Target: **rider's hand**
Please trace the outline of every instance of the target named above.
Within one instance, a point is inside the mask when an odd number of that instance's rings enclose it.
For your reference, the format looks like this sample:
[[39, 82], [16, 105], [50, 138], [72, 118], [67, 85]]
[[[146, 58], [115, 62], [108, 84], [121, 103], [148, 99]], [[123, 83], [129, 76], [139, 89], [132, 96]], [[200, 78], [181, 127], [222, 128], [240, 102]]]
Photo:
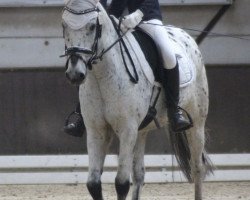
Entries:
[[122, 23], [126, 28], [131, 29], [135, 28], [141, 21], [143, 17], [143, 14], [141, 10], [137, 9], [136, 11], [124, 17], [124, 21], [123, 19]]

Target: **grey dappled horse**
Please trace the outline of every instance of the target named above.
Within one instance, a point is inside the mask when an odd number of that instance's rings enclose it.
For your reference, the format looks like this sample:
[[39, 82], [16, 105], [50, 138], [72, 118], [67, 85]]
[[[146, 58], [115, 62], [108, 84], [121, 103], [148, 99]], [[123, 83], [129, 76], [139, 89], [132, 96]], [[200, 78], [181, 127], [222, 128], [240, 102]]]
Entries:
[[[87, 144], [89, 159], [89, 173], [87, 186], [92, 197], [96, 200], [103, 199], [101, 184], [101, 178], [105, 157], [114, 134], [118, 136], [120, 142], [117, 175], [115, 181], [118, 200], [126, 199], [130, 185], [130, 175], [132, 174], [133, 187], [132, 200], [140, 199], [140, 192], [144, 183], [144, 150], [147, 132], [155, 127], [152, 123], [141, 131], [138, 132], [138, 128], [146, 115], [150, 104], [154, 82], [154, 76], [152, 71], [131, 31], [127, 31], [123, 38], [127, 46], [135, 66], [138, 77], [138, 84], [132, 83], [131, 78], [135, 77], [134, 69], [126, 54], [128, 70], [124, 66], [119, 45], [117, 41], [118, 37], [110, 18], [97, 0], [68, 0], [63, 12], [63, 22], [67, 61], [66, 66], [66, 75], [70, 82], [80, 86], [79, 95], [82, 113], [87, 133]], [[190, 36], [179, 28], [167, 27], [169, 37], [173, 42], [173, 48], [193, 70], [192, 80], [187, 84], [181, 87], [180, 94], [180, 105], [190, 113], [194, 121], [194, 126], [184, 134], [177, 134], [171, 133], [172, 140], [180, 166], [189, 181], [195, 182], [195, 200], [202, 200], [202, 181], [210, 166], [204, 149], [205, 137], [204, 130], [208, 109], [208, 90], [206, 74], [201, 54], [196, 44]], [[158, 112], [157, 117], [162, 125], [167, 125], [167, 113], [164, 100], [165, 96], [161, 94], [156, 106]], [[132, 72], [130, 77], [127, 71]]]

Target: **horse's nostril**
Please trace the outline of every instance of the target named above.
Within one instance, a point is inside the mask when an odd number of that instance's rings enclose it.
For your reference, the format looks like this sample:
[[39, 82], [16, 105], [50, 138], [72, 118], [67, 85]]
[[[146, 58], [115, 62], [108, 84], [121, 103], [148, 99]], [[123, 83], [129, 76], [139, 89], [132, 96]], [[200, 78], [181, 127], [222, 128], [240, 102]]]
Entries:
[[85, 75], [82, 73], [80, 73], [79, 76], [82, 80], [83, 79], [85, 78]]

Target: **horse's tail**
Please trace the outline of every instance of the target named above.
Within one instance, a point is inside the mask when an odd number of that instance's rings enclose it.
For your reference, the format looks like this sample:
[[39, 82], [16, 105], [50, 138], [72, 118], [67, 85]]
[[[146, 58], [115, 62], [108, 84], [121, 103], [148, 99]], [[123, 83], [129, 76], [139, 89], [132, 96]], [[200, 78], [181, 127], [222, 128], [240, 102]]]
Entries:
[[215, 167], [212, 162], [210, 158], [209, 158], [207, 153], [206, 150], [204, 150], [202, 156], [202, 160], [205, 167], [205, 176], [212, 174], [213, 174]]
[[[178, 134], [170, 132], [170, 136], [171, 142], [175, 156], [180, 167], [185, 176], [190, 183], [194, 181], [193, 180], [191, 170], [191, 154], [188, 142], [186, 133], [184, 133]], [[205, 150], [202, 153], [202, 160], [203, 164], [205, 167], [205, 176], [213, 172], [214, 167]]]

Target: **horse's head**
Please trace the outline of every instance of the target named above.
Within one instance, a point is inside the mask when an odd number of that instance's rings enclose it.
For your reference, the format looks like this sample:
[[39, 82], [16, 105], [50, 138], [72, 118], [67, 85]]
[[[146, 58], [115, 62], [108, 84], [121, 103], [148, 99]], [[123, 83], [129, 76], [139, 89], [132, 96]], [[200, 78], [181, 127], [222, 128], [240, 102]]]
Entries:
[[98, 34], [100, 27], [98, 16], [99, 9], [97, 8], [97, 4], [99, 0], [66, 0], [66, 4], [63, 11], [62, 18], [63, 30], [65, 42], [65, 54], [62, 56], [67, 56], [66, 69], [66, 76], [72, 84], [80, 85], [84, 80], [86, 76], [88, 68], [91, 68], [91, 64], [93, 59], [97, 52]]

